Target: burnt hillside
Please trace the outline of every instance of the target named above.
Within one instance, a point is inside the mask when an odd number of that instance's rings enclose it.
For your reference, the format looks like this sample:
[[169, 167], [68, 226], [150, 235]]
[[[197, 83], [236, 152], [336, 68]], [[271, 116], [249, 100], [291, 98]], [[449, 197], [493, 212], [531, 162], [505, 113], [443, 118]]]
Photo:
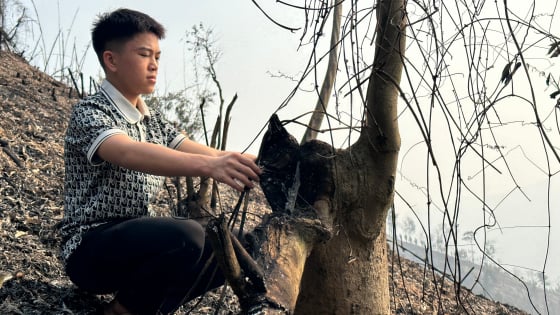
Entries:
[[[65, 276], [57, 257], [59, 241], [55, 226], [62, 215], [63, 137], [71, 105], [77, 101], [76, 93], [71, 93], [71, 89], [34, 68], [21, 58], [6, 52], [0, 52], [0, 253], [0, 314], [92, 314], [106, 297], [94, 297], [76, 289]], [[445, 314], [525, 314], [515, 309], [462, 291], [463, 298], [458, 304], [452, 283], [446, 282], [445, 289], [439, 292], [433, 290], [432, 275], [421, 266], [402, 259], [388, 264], [393, 276], [391, 280], [392, 310], [396, 314], [435, 314], [437, 309], [443, 309]], [[236, 310], [234, 299], [229, 295], [223, 300], [219, 300], [219, 294], [212, 294], [197, 305], [190, 314], [213, 314], [216, 307], [220, 307], [220, 314], [230, 314]], [[253, 199], [253, 209], [268, 208], [262, 202], [263, 198], [258, 193]]]
[[72, 300], [79, 303], [92, 304], [93, 299], [86, 295], [80, 297], [73, 290], [69, 290], [70, 284], [65, 277], [57, 258], [57, 250], [59, 243], [54, 226], [62, 216], [62, 180], [64, 172], [63, 161], [63, 136], [70, 109], [76, 99], [69, 97], [71, 89], [30, 66], [22, 59], [10, 53], [0, 52], [0, 144], [0, 233], [2, 240], [0, 247], [0, 278], [5, 280], [0, 290], [0, 314], [63, 314], [66, 307], [72, 308]]

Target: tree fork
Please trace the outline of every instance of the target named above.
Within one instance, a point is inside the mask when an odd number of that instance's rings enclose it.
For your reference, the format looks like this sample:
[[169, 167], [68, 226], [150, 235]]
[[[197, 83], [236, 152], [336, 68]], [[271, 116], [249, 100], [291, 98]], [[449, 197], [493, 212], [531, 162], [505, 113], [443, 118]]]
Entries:
[[[318, 239], [309, 238], [301, 227], [282, 216], [263, 224], [261, 241], [255, 256], [258, 263], [264, 267], [267, 296], [275, 297], [275, 302], [287, 308], [283, 314], [384, 314], [390, 313], [387, 262], [387, 250], [384, 219], [393, 199], [396, 166], [400, 144], [397, 116], [398, 86], [401, 76], [404, 50], [406, 21], [404, 0], [385, 0], [377, 2], [377, 31], [375, 55], [367, 92], [364, 117], [366, 117], [359, 140], [346, 150], [336, 150], [316, 141], [298, 146], [277, 121], [271, 118], [268, 134], [264, 135], [259, 158], [264, 166], [261, 178], [261, 186], [274, 211], [290, 217], [308, 210], [323, 222], [323, 226], [332, 226], [336, 233], [322, 245]], [[296, 206], [290, 209], [290, 191], [298, 184]]]

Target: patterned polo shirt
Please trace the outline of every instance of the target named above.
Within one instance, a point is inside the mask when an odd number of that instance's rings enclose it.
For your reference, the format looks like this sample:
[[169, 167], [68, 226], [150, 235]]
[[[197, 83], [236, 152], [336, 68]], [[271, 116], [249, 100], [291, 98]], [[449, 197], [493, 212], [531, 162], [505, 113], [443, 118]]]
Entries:
[[91, 228], [115, 219], [123, 219], [154, 215], [150, 205], [163, 183], [163, 177], [126, 169], [104, 161], [96, 153], [98, 148], [105, 140], [114, 135], [124, 134], [137, 141], [155, 143], [175, 149], [181, 144], [185, 137], [161, 116], [159, 112], [147, 107], [142, 99], [136, 108], [106, 79], [101, 85], [99, 92], [84, 99], [74, 106], [66, 133], [64, 148], [65, 171], [64, 192], [64, 214], [60, 230], [63, 241], [61, 251], [61, 257], [64, 262], [80, 243], [82, 234]]

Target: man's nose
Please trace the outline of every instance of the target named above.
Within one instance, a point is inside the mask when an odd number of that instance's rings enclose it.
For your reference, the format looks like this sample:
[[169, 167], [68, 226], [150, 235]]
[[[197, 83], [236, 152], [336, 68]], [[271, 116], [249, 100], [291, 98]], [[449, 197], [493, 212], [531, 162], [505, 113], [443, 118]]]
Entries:
[[158, 68], [159, 63], [157, 59], [153, 58], [152, 59], [149, 66], [149, 70], [154, 71], [156, 71]]

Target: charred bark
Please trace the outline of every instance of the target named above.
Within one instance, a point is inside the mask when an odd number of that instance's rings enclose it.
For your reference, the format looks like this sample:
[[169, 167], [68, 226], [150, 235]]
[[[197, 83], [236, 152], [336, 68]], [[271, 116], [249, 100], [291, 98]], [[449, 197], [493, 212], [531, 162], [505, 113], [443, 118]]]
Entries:
[[260, 310], [261, 314], [389, 314], [389, 297], [385, 227], [386, 214], [393, 200], [396, 168], [400, 142], [397, 118], [397, 106], [404, 48], [405, 0], [386, 0], [377, 2], [377, 23], [376, 50], [366, 98], [364, 126], [357, 142], [346, 150], [338, 150], [318, 141], [307, 142], [300, 146], [286, 131], [276, 116], [272, 117], [259, 154], [259, 162], [264, 169], [261, 186], [274, 211], [252, 234], [253, 258], [263, 268], [265, 291], [262, 298], [248, 303], [247, 309]]
[[[311, 141], [302, 146], [287, 132], [275, 114], [269, 122], [269, 129], [265, 135], [258, 160], [264, 171], [261, 180], [261, 186], [273, 210], [248, 237], [248, 247], [252, 251], [256, 264], [245, 258], [236, 257], [237, 252], [230, 243], [226, 232], [216, 233], [220, 229], [217, 223], [211, 223], [208, 230], [212, 237], [218, 261], [234, 291], [239, 298], [243, 311], [248, 314], [293, 314], [300, 290], [300, 284], [307, 258], [316, 244], [326, 242], [332, 235], [330, 221], [330, 204], [334, 191], [334, 184], [331, 178], [334, 155], [334, 151], [330, 146], [318, 141]], [[246, 276], [248, 271], [237, 262], [245, 260], [245, 265], [261, 265], [264, 288], [257, 285], [261, 276]]]

